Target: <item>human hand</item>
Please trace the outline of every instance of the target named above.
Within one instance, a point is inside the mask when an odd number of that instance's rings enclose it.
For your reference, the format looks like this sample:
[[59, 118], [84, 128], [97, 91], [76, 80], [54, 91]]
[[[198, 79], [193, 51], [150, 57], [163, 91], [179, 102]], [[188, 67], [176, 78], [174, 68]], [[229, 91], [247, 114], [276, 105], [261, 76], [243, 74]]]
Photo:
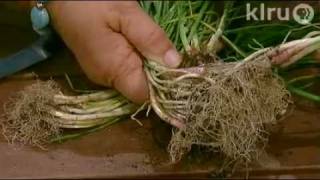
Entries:
[[141, 55], [151, 60], [153, 60], [173, 68], [179, 65], [181, 58], [172, 44], [166, 36], [165, 32], [140, 8], [138, 2], [134, 1], [57, 1], [53, 1], [48, 4], [52, 24], [58, 33], [59, 33], [66, 44], [72, 51], [77, 59], [88, 78], [94, 82], [106, 86], [111, 86], [119, 91], [125, 96], [134, 102], [141, 103], [148, 99], [148, 91], [146, 78], [143, 69], [143, 64]]

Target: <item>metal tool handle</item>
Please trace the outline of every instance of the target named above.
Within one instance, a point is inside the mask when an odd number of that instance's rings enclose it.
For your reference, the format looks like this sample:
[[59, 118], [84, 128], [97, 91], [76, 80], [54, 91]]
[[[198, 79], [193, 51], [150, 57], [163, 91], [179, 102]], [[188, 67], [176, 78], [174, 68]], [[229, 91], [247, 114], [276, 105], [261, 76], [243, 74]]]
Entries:
[[53, 52], [57, 50], [58, 44], [58, 39], [55, 35], [51, 34], [47, 34], [49, 35], [40, 36], [40, 38], [28, 47], [21, 50], [16, 53], [4, 58], [0, 58], [0, 78], [2, 78], [15, 73], [37, 63], [45, 60], [52, 55]]

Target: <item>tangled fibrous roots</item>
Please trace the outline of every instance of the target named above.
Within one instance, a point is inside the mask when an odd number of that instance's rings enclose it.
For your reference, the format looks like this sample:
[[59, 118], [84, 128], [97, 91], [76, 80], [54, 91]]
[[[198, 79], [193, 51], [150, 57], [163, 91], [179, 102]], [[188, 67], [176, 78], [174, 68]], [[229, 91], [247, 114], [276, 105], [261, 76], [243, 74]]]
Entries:
[[264, 146], [267, 140], [268, 130], [265, 125], [271, 124], [275, 124], [286, 111], [290, 102], [290, 94], [286, 89], [283, 81], [272, 72], [270, 60], [266, 59], [244, 62], [234, 62], [230, 63], [220, 62], [206, 65], [206, 71], [204, 75], [212, 81], [201, 81], [201, 83], [196, 83], [192, 89], [192, 93], [188, 97], [184, 112], [186, 112], [185, 124], [184, 128], [174, 130], [172, 138], [168, 148], [173, 162], [174, 161], [180, 160], [184, 154], [190, 150], [192, 145], [198, 145], [206, 147], [211, 150], [221, 152], [227, 157], [233, 160], [249, 162], [255, 159], [259, 152]]
[[1, 125], [3, 134], [10, 143], [25, 145], [29, 145], [41, 147], [49, 141], [50, 137], [59, 135], [60, 131], [58, 124], [55, 120], [56, 118], [49, 113], [49, 109], [53, 108], [52, 107], [53, 102], [53, 95], [58, 93], [59, 91], [58, 85], [53, 81], [39, 81], [38, 82], [26, 87], [23, 91], [17, 92], [5, 105], [4, 108], [4, 113], [1, 119], [0, 124]]

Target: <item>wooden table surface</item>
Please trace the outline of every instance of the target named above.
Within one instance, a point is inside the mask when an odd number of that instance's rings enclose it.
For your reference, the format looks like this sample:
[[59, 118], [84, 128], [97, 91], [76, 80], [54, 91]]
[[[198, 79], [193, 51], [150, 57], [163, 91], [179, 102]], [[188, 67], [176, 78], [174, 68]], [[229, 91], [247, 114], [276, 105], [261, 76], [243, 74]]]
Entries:
[[[170, 136], [167, 126], [152, 117], [142, 120], [143, 126], [139, 126], [135, 121], [125, 120], [104, 130], [89, 135], [78, 139], [68, 141], [62, 144], [49, 145], [46, 150], [28, 147], [19, 147], [10, 145], [0, 136], [0, 179], [17, 178], [100, 178], [120, 176], [131, 177], [137, 176], [150, 177], [169, 177], [178, 176], [186, 178], [191, 177], [208, 177], [210, 171], [216, 169], [215, 161], [203, 158], [198, 160], [187, 158], [182, 162], [174, 165], [169, 162], [165, 146]], [[294, 110], [279, 126], [279, 131], [271, 136], [268, 151], [273, 156], [274, 162], [267, 161], [262, 163], [262, 167], [255, 166], [248, 175], [273, 178], [278, 177], [320, 177], [320, 113], [319, 106], [307, 103], [299, 103]], [[1, 20], [7, 17], [8, 12], [0, 11], [0, 58], [25, 46], [37, 38], [29, 26], [28, 19], [22, 15], [17, 16], [16, 23], [9, 24]], [[22, 72], [20, 75], [35, 72], [42, 78], [53, 76], [63, 84], [64, 83], [63, 74], [67, 73], [82, 78], [83, 74], [70, 52], [63, 49], [51, 59]], [[35, 80], [16, 76], [16, 78], [9, 78], [0, 80], [0, 112], [2, 112], [2, 106], [11, 95]], [[245, 172], [239, 171], [235, 176], [243, 176]]]

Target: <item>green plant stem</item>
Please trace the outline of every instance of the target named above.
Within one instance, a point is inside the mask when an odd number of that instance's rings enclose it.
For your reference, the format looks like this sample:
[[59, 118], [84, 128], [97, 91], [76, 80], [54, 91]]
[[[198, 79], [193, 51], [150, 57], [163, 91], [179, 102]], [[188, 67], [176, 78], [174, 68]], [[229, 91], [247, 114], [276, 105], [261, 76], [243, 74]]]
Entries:
[[72, 107], [67, 106], [63, 106], [60, 108], [67, 112], [77, 114], [88, 114], [97, 113], [108, 112], [114, 110], [118, 108], [122, 108], [120, 107], [124, 105], [129, 101], [125, 100], [124, 101], [120, 101], [108, 104], [106, 104], [103, 106], [98, 107], [90, 108], [85, 109]]
[[290, 60], [282, 64], [281, 63], [281, 67], [285, 67], [289, 66], [289, 65], [294, 63], [302, 58], [308, 54], [309, 54], [314, 51], [320, 48], [320, 35], [319, 37], [313, 38], [312, 42], [308, 45], [309, 46], [305, 48], [300, 52], [290, 58]]
[[50, 141], [52, 143], [61, 143], [67, 140], [72, 139], [78, 138], [88, 134], [93, 133], [106, 128], [107, 127], [114, 124], [114, 123], [118, 122], [123, 119], [121, 118], [115, 118], [112, 120], [108, 121], [105, 123], [101, 125], [96, 126], [92, 128], [84, 130], [83, 131], [71, 134], [62, 135], [57, 137], [52, 138]]
[[102, 119], [104, 118], [96, 119], [90, 119], [81, 121], [77, 121], [64, 119], [57, 119], [57, 123], [59, 124], [59, 127], [64, 128], [80, 129], [93, 127], [104, 123], [107, 121], [111, 120], [116, 117], [110, 117], [112, 118], [108, 118]]
[[319, 79], [320, 77], [320, 75], [307, 75], [305, 76], [300, 76], [295, 78], [288, 81], [287, 80], [287, 84], [291, 85], [292, 84], [303, 81], [314, 79]]
[[[188, 52], [192, 49], [191, 48], [188, 42], [187, 36], [186, 27], [184, 26], [185, 22], [186, 21], [180, 20], [179, 23], [179, 33], [181, 41], [183, 45], [185, 51]], [[179, 10], [179, 14], [180, 12], [182, 10]]]
[[51, 110], [50, 113], [51, 114], [56, 117], [61, 119], [73, 121], [84, 121], [97, 119], [104, 118], [108, 118], [126, 115], [131, 114], [131, 113], [136, 111], [137, 110], [137, 106], [133, 104], [127, 104], [127, 105], [120, 107], [111, 111], [105, 112], [96, 113], [92, 114], [72, 114], [56, 110]]
[[75, 104], [84, 103], [90, 101], [94, 101], [111, 98], [117, 95], [119, 95], [119, 92], [115, 90], [111, 89], [107, 90], [94, 93], [81, 95], [77, 96], [68, 96], [59, 94], [55, 95], [54, 96], [54, 102], [57, 104]]
[[129, 102], [126, 98], [121, 95], [117, 96], [116, 96], [112, 98], [105, 100], [96, 101], [92, 101], [78, 105], [83, 109], [89, 109], [96, 108], [100, 108], [104, 106], [112, 105], [120, 102]]
[[203, 5], [202, 6], [197, 18], [196, 19], [196, 20], [192, 26], [189, 34], [188, 39], [190, 41], [192, 40], [194, 35], [198, 29], [201, 19], [203, 18], [204, 14], [208, 7], [209, 3], [208, 1], [205, 1]]
[[228, 34], [234, 33], [238, 33], [242, 31], [250, 31], [250, 30], [259, 28], [272, 27], [278, 26], [279, 27], [285, 27], [289, 29], [293, 27], [288, 25], [283, 24], [279, 24], [273, 23], [271, 24], [265, 24], [255, 25], [242, 27], [233, 29], [225, 30], [225, 33]]
[[[222, 39], [232, 48], [240, 55], [243, 57], [246, 57], [247, 56], [245, 52], [244, 54], [244, 51], [243, 51], [228, 39], [226, 36], [222, 35]], [[216, 32], [216, 29], [205, 22], [202, 21], [201, 23], [214, 32]]]
[[297, 88], [291, 85], [288, 85], [287, 87], [289, 91], [297, 95], [312, 101], [320, 103], [320, 96], [317, 95], [301, 89], [302, 88]]
[[230, 2], [226, 2], [223, 14], [221, 18], [220, 17], [220, 21], [215, 33], [212, 35], [207, 45], [207, 48], [208, 52], [215, 51], [215, 45], [218, 44], [219, 39], [220, 39], [223, 34], [224, 28], [225, 30], [226, 21], [229, 9], [232, 4]]

